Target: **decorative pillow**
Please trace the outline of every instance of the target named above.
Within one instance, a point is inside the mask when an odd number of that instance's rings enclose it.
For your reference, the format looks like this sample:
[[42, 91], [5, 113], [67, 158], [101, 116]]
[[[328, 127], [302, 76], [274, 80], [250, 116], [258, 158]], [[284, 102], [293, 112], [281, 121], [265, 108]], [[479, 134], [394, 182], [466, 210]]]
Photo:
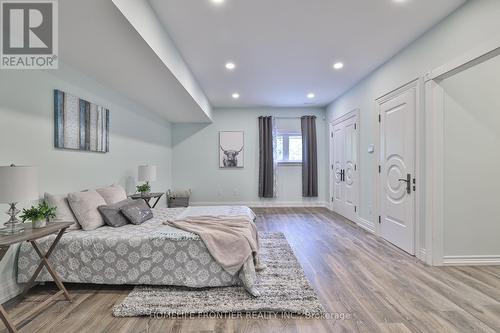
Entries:
[[126, 199], [119, 202], [111, 205], [99, 206], [98, 209], [100, 213], [101, 213], [106, 224], [113, 227], [120, 227], [130, 223], [120, 210], [135, 201], [131, 199]]
[[126, 199], [127, 199], [127, 196], [125, 191], [122, 186], [118, 185], [112, 185], [105, 187], [96, 189], [96, 190], [104, 199], [107, 204], [110, 205], [117, 203]]
[[85, 192], [77, 192], [68, 194], [68, 202], [76, 218], [83, 230], [87, 231], [96, 229], [106, 224], [98, 209], [99, 206], [106, 205], [106, 203], [102, 196], [97, 192], [93, 190]]
[[153, 214], [151, 210], [144, 200], [138, 199], [132, 203], [124, 207], [123, 207], [121, 211], [126, 218], [132, 223], [138, 225], [152, 218], [153, 218]]
[[72, 211], [69, 205], [68, 200], [66, 195], [56, 195], [48, 193], [44, 193], [44, 199], [47, 204], [52, 207], [56, 207], [56, 217], [49, 220], [52, 222], [71, 222], [75, 223], [68, 229], [73, 230], [81, 229], [81, 227], [77, 221], [75, 216]]

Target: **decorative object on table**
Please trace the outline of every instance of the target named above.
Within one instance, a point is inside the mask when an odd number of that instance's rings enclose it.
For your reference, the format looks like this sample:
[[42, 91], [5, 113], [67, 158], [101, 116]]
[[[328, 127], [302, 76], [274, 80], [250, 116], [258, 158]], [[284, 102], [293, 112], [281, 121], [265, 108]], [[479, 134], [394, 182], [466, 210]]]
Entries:
[[244, 168], [244, 131], [220, 131], [219, 134], [219, 168]]
[[244, 286], [233, 286], [222, 288], [205, 288], [201, 289], [164, 286], [136, 286], [132, 292], [120, 303], [113, 307], [113, 315], [117, 317], [147, 316], [154, 312], [173, 315], [180, 315], [210, 313], [237, 313], [241, 312], [250, 313], [266, 312], [277, 313], [294, 313], [300, 315], [312, 316], [316, 315], [320, 317], [325, 311], [315, 291], [311, 286], [285, 237], [282, 233], [260, 233], [260, 256], [263, 264], [267, 266], [265, 270], [258, 272], [258, 279], [255, 287], [260, 291], [261, 297], [254, 297], [245, 291]]
[[[45, 310], [52, 302], [60, 302], [59, 296], [64, 295], [65, 299], [71, 302], [70, 296], [62, 282], [53, 264], [51, 264], [49, 258], [66, 230], [74, 223], [72, 222], [49, 222], [45, 228], [41, 229], [36, 229], [27, 227], [25, 232], [20, 234], [5, 236], [0, 236], [0, 262], [11, 246], [17, 243], [29, 242], [32, 246], [40, 259], [37, 264], [37, 268], [32, 271], [34, 272], [24, 288], [22, 295], [24, 296], [33, 286], [39, 274], [43, 272], [49, 272], [59, 291], [46, 299], [37, 305], [35, 304], [23, 315], [15, 323], [10, 317], [0, 303], [0, 317], [7, 328], [8, 332], [17, 333], [19, 326]], [[42, 249], [46, 247], [40, 247], [36, 241], [40, 239], [46, 239], [56, 232], [58, 233], [53, 242], [49, 245], [46, 253]]]
[[173, 190], [175, 191], [168, 190], [167, 193], [167, 205], [169, 208], [182, 207], [188, 207], [191, 193], [192, 193], [190, 189], [186, 190]]
[[144, 196], [145, 195], [149, 194], [151, 190], [151, 186], [147, 183], [139, 185], [136, 186], [137, 190], [140, 194]]
[[33, 206], [28, 209], [23, 209], [22, 214], [20, 217], [23, 221], [23, 222], [27, 221], [31, 221], [34, 229], [42, 228], [46, 226], [46, 224], [50, 218], [56, 218], [56, 207], [52, 207], [48, 205], [46, 201], [41, 201], [37, 206]]
[[54, 90], [55, 130], [54, 144], [56, 148], [100, 152], [104, 153], [109, 152], [109, 110], [103, 107], [87, 101], [65, 92], [58, 90]]
[[[128, 197], [135, 200], [140, 199], [141, 199], [145, 201], [147, 205], [151, 208], [155, 208], [164, 193], [162, 192], [152, 192], [148, 193], [142, 194], [143, 193], [131, 195]], [[156, 198], [156, 200], [152, 206], [150, 203], [150, 201], [155, 198]]]
[[145, 184], [137, 186], [137, 191], [142, 194], [147, 194], [150, 192], [151, 188], [149, 184], [150, 181], [155, 181], [156, 179], [157, 172], [156, 171], [156, 166], [147, 165], [143, 165], [138, 167], [138, 179], [140, 182], [144, 180]]
[[10, 217], [9, 221], [4, 224], [5, 228], [0, 229], [0, 234], [14, 234], [24, 231], [24, 224], [15, 216], [20, 212], [16, 207], [17, 203], [38, 199], [38, 189], [37, 168], [30, 166], [18, 166], [12, 165], [10, 166], [0, 166], [0, 203], [6, 203], [10, 205], [10, 209], [7, 213]]

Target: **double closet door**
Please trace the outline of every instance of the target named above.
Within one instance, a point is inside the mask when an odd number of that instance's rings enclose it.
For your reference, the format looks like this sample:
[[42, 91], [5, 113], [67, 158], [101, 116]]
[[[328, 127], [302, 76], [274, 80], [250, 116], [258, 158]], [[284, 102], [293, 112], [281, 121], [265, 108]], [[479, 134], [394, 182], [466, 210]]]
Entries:
[[332, 163], [331, 167], [332, 177], [332, 210], [355, 222], [357, 215], [358, 187], [358, 118], [357, 113], [339, 122], [333, 122], [331, 131]]

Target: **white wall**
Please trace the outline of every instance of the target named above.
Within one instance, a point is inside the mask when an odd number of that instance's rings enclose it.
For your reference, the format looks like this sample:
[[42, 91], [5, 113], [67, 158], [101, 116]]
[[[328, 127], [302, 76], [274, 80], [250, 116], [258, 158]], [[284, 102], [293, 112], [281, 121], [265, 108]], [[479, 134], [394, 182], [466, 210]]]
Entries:
[[173, 41], [163, 26], [148, 0], [113, 0], [114, 4], [122, 13], [141, 36], [187, 91], [196, 102], [206, 115], [208, 122], [211, 118], [212, 108], [204, 92], [176, 47]]
[[[192, 125], [173, 124], [173, 183], [176, 188], [192, 188], [192, 202], [196, 204], [209, 204], [238, 203], [252, 205], [321, 205], [325, 204], [328, 183], [326, 176], [327, 161], [326, 157], [327, 151], [326, 126], [323, 109], [307, 108], [268, 109], [264, 108], [257, 109], [218, 109], [213, 111], [213, 123], [209, 125]], [[291, 117], [306, 115], [317, 115], [317, 127], [319, 178], [319, 198], [302, 198], [301, 171], [301, 166], [280, 166], [278, 172], [278, 197], [274, 199], [258, 199], [258, 117], [268, 115]], [[218, 131], [241, 130], [245, 132], [245, 167], [241, 169], [220, 169], [218, 162]]]
[[[474, 47], [484, 41], [500, 34], [500, 1], [494, 0], [475, 0], [470, 1], [386, 63], [345, 94], [328, 106], [327, 111], [327, 116], [330, 121], [356, 108], [360, 108], [361, 112], [360, 127], [360, 179], [361, 187], [359, 216], [375, 223], [377, 214], [375, 210], [376, 196], [375, 190], [376, 180], [376, 170], [378, 163], [378, 148], [374, 154], [367, 154], [368, 145], [377, 142], [378, 130], [377, 114], [375, 104], [375, 99], [417, 78]], [[469, 252], [476, 249], [468, 249]]]
[[500, 54], [494, 58], [447, 78], [440, 83], [445, 93], [444, 108], [444, 218], [444, 256], [483, 256], [500, 255], [500, 217], [498, 213], [500, 200], [500, 179], [497, 175], [500, 169]]
[[[0, 165], [7, 165], [13, 163], [20, 165], [35, 165], [39, 167], [39, 192], [66, 193], [114, 183], [119, 183], [126, 187], [129, 193], [135, 190], [138, 165], [146, 163], [155, 164], [158, 168], [158, 181], [152, 183], [153, 190], [163, 191], [171, 186], [171, 125], [160, 117], [143, 109], [134, 103], [67, 67], [62, 64], [61, 69], [53, 71], [3, 70], [0, 74]], [[62, 150], [56, 150], [53, 143], [54, 123], [53, 89], [59, 89], [104, 106], [110, 109], [110, 152], [105, 154]], [[0, 266], [0, 302], [13, 296], [18, 292], [14, 276], [14, 257], [12, 252], [5, 257]], [[0, 205], [0, 211], [7, 211], [7, 205]], [[0, 221], [7, 220], [7, 214]]]

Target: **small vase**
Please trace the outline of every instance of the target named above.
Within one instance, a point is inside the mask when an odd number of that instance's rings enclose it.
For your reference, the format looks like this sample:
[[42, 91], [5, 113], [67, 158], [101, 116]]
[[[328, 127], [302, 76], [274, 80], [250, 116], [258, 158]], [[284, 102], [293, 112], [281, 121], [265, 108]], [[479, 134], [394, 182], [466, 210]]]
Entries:
[[46, 226], [46, 220], [44, 219], [40, 219], [42, 220], [33, 221], [33, 223], [32, 224], [34, 229], [37, 229], [42, 228]]

